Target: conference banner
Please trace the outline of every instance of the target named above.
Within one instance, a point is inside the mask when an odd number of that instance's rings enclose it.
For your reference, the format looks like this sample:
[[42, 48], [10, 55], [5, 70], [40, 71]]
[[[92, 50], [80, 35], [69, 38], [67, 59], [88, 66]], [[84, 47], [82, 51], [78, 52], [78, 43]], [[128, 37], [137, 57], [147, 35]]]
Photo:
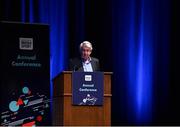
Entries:
[[73, 72], [72, 75], [72, 104], [75, 105], [103, 105], [103, 78], [103, 73], [101, 72]]
[[1, 22], [0, 25], [2, 35], [1, 42], [1, 65], [0, 63], [1, 71], [0, 94], [0, 102], [1, 126], [32, 126], [51, 125], [50, 106], [50, 79], [49, 70], [50, 66], [49, 59], [49, 25], [37, 24], [22, 23], [14, 22]]

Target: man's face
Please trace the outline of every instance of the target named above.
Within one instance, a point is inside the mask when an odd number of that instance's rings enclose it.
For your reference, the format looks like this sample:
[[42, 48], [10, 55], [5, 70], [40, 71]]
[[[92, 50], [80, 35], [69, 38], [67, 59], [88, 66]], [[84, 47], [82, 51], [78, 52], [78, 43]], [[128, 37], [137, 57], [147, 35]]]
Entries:
[[81, 52], [81, 57], [85, 60], [86, 60], [90, 57], [91, 53], [91, 49], [87, 47], [83, 46], [85, 47], [82, 47]]

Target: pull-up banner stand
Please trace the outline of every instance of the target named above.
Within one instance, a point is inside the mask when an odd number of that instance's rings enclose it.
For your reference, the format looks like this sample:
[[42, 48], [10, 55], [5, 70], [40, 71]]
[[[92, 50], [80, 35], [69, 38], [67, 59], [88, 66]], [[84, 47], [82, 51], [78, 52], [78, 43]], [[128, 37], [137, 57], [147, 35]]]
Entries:
[[1, 70], [0, 91], [0, 110], [1, 118], [0, 116], [2, 126], [32, 126], [51, 125], [50, 108], [50, 77], [49, 72], [50, 68], [49, 47], [49, 26], [42, 24], [16, 23], [18, 22], [3, 22], [3, 20], [0, 24], [1, 38], [0, 42], [1, 52], [1, 62], [0, 66]]

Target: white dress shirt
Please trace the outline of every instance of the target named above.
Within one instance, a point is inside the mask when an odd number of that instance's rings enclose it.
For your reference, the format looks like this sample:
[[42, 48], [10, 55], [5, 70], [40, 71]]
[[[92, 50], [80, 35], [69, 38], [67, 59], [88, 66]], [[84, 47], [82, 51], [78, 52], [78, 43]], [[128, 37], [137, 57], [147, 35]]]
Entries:
[[83, 66], [84, 72], [93, 72], [91, 61], [91, 58], [87, 60], [82, 62]]

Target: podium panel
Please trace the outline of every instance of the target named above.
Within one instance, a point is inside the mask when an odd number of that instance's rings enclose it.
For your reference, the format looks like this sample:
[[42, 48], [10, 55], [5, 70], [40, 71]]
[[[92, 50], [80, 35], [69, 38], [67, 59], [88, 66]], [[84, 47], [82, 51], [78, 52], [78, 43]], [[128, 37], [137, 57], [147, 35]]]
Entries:
[[87, 106], [79, 105], [72, 105], [72, 72], [70, 71], [64, 71], [55, 78], [53, 82], [54, 83], [54, 87], [53, 114], [53, 125], [73, 126], [77, 125], [80, 126], [92, 126], [90, 125], [97, 126], [110, 126], [111, 124], [111, 95], [112, 97], [111, 90], [111, 78], [112, 72], [104, 72], [104, 86], [103, 101], [103, 105], [101, 106], [96, 105], [94, 106], [85, 105]]
[[72, 104], [75, 105], [103, 105], [103, 72], [73, 72], [72, 75]]

